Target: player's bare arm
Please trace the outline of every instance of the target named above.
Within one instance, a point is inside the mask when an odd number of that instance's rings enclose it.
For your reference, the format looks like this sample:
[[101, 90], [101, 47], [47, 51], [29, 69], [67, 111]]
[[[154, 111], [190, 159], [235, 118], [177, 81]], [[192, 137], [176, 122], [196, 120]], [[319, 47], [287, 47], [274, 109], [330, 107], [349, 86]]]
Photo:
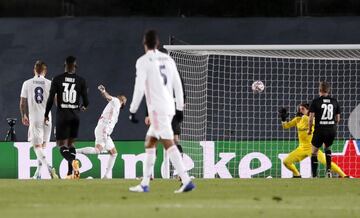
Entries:
[[340, 116], [340, 114], [336, 114], [335, 119], [335, 120], [338, 125], [341, 119]]
[[113, 97], [107, 92], [105, 87], [103, 85], [99, 85], [98, 88], [98, 89], [101, 93], [104, 98], [108, 101], [111, 101]]
[[28, 126], [29, 126], [28, 111], [27, 98], [25, 98], [21, 97], [20, 100], [20, 109], [21, 117], [23, 125]]
[[309, 114], [308, 129], [308, 135], [311, 135], [312, 131], [312, 127], [314, 119], [314, 117], [315, 113], [311, 112]]

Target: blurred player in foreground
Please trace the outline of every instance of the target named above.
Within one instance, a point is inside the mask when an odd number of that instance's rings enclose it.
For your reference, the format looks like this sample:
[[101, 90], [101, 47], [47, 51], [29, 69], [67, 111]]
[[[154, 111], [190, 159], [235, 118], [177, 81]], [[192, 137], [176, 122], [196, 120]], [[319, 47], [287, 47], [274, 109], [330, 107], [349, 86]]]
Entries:
[[80, 149], [76, 149], [76, 152], [80, 154], [99, 154], [105, 149], [110, 153], [110, 157], [108, 163], [103, 179], [108, 179], [112, 178], [112, 171], [116, 158], [118, 154], [114, 142], [110, 136], [113, 131], [113, 129], [118, 121], [119, 113], [120, 115], [120, 110], [124, 108], [126, 104], [127, 99], [124, 95], [120, 95], [116, 97], [112, 96], [108, 93], [103, 85], [100, 85], [98, 88], [102, 95], [108, 102], [100, 117], [97, 125], [95, 129], [95, 147], [85, 147]]
[[49, 121], [47, 125], [44, 124], [43, 119], [43, 114], [45, 113], [46, 101], [49, 95], [50, 85], [51, 87], [51, 81], [45, 78], [47, 72], [47, 68], [44, 62], [37, 60], [34, 67], [34, 72], [35, 76], [30, 79], [25, 81], [22, 86], [20, 102], [20, 109], [22, 121], [23, 125], [29, 126], [28, 134], [29, 140], [33, 146], [33, 148], [37, 158], [37, 163], [38, 163], [36, 171], [33, 177], [35, 179], [41, 179], [41, 169], [44, 165], [48, 170], [50, 174], [51, 178], [56, 179], [58, 178], [56, 171], [48, 162], [45, 155], [43, 150], [46, 146], [46, 143], [50, 141], [51, 129], [52, 126], [51, 121], [51, 114], [49, 114]]
[[[308, 132], [309, 112], [309, 104], [303, 103], [298, 106], [298, 111], [295, 117], [290, 121], [286, 123], [286, 119], [288, 115], [287, 111], [284, 107], [279, 111], [282, 123], [282, 127], [285, 129], [288, 129], [292, 127], [296, 127], [297, 129], [299, 141], [299, 146], [293, 151], [284, 159], [283, 163], [293, 174], [293, 178], [302, 178], [298, 170], [294, 164], [295, 162], [299, 162], [306, 158], [311, 156], [312, 152], [312, 146], [311, 141], [313, 136], [312, 134], [308, 135], [307, 132]], [[331, 170], [337, 173], [340, 177], [345, 178], [349, 177], [341, 170], [342, 169], [333, 162], [331, 164]], [[317, 156], [320, 162], [324, 165], [326, 165], [325, 154], [319, 150]]]
[[159, 39], [155, 30], [145, 32], [143, 44], [144, 43], [145, 54], [138, 59], [136, 65], [136, 78], [132, 102], [130, 106], [130, 114], [129, 119], [136, 124], [138, 121], [135, 116], [135, 114], [145, 93], [147, 107], [151, 124], [148, 130], [145, 145], [145, 160], [143, 166], [143, 178], [140, 185], [132, 187], [128, 190], [135, 192], [149, 192], [150, 178], [154, 167], [156, 156], [156, 143], [160, 140], [164, 146], [171, 162], [182, 180], [183, 185], [175, 193], [187, 192], [192, 190], [196, 187], [192, 182], [186, 170], [180, 153], [173, 140], [174, 136], [171, 125], [172, 119], [175, 113], [174, 93], [176, 100], [176, 110], [180, 111], [175, 116], [183, 116], [182, 112], [184, 105], [183, 92], [179, 75], [174, 60], [168, 55], [158, 51]]

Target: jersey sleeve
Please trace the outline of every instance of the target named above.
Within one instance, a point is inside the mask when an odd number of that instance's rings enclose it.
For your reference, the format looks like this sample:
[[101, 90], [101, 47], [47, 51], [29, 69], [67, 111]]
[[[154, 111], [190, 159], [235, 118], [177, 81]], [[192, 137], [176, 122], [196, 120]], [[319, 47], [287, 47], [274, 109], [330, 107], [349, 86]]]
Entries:
[[340, 114], [341, 112], [340, 104], [337, 102], [336, 103], [337, 107], [336, 108], [335, 114]]
[[120, 108], [121, 106], [120, 100], [116, 97], [112, 96], [110, 102], [110, 103], [113, 107]]
[[186, 97], [186, 93], [184, 87], [184, 83], [183, 79], [180, 75], [179, 73], [180, 78], [183, 91], [184, 104], [185, 104], [187, 96]]
[[172, 60], [173, 69], [174, 73], [173, 86], [175, 95], [176, 109], [182, 111], [184, 106], [184, 94], [183, 87], [179, 73], [176, 66], [175, 62]]
[[27, 82], [24, 82], [22, 86], [20, 97], [24, 98], [28, 98], [27, 93]]
[[315, 113], [316, 109], [316, 99], [315, 101], [314, 99], [310, 105], [309, 112]]
[[54, 98], [56, 94], [56, 91], [57, 87], [56, 89], [57, 83], [56, 84], [56, 79], [55, 77], [51, 83], [50, 89], [49, 96], [47, 100], [45, 113], [45, 117], [48, 117], [50, 111], [54, 102]]
[[89, 103], [88, 96], [88, 90], [87, 85], [85, 79], [82, 79], [81, 95], [83, 103], [84, 108], [85, 107], [88, 107]]
[[136, 63], [136, 76], [134, 90], [131, 104], [130, 105], [130, 113], [136, 113], [140, 104], [144, 94], [144, 90], [146, 79], [146, 73], [145, 66], [141, 64], [142, 63], [138, 60]]
[[282, 122], [282, 126], [284, 129], [288, 129], [292, 127], [295, 127], [297, 124], [301, 119], [301, 117], [297, 117], [293, 118], [291, 121], [287, 122]]

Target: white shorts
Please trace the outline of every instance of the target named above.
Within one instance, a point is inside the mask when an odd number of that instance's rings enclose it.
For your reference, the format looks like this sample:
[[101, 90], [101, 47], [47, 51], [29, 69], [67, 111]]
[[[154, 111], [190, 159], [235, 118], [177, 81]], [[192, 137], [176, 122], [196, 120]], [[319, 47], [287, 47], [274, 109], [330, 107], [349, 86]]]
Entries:
[[115, 145], [113, 141], [110, 136], [111, 132], [112, 134], [112, 129], [108, 129], [107, 125], [99, 124], [98, 124], [95, 129], [94, 134], [95, 132], [95, 142], [96, 146], [98, 144], [108, 151], [113, 149], [114, 147], [115, 149]]
[[173, 116], [174, 115], [159, 115], [155, 112], [151, 112], [149, 115], [150, 120], [151, 124], [148, 130], [146, 135], [154, 137], [158, 139], [164, 139], [173, 140], [174, 135], [171, 124]]
[[43, 121], [39, 121], [35, 122], [30, 122], [28, 133], [28, 141], [31, 142], [32, 145], [40, 145], [44, 143], [46, 143], [50, 141], [51, 132], [52, 124], [50, 123], [47, 125], [45, 125]]

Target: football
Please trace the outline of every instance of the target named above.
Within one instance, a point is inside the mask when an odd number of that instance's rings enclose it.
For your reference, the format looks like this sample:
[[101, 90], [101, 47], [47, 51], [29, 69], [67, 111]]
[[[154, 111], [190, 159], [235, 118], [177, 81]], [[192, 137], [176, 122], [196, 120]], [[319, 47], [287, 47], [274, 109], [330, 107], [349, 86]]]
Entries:
[[256, 93], [260, 93], [264, 91], [265, 87], [263, 82], [259, 80], [258, 80], [254, 82], [253, 81], [252, 88], [253, 92]]

